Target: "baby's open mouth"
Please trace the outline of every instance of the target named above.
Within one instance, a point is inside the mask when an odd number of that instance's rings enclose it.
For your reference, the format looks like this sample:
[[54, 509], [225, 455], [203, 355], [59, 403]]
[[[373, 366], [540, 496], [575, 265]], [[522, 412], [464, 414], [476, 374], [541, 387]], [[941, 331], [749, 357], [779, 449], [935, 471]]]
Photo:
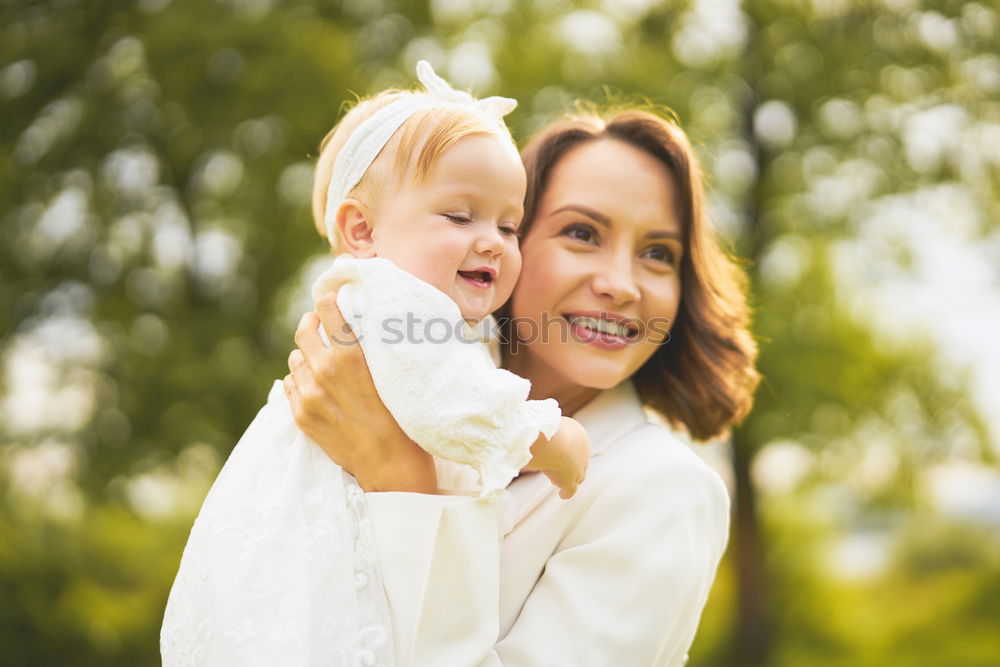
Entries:
[[493, 275], [487, 271], [458, 271], [459, 275], [471, 281], [478, 283], [491, 284], [493, 280]]

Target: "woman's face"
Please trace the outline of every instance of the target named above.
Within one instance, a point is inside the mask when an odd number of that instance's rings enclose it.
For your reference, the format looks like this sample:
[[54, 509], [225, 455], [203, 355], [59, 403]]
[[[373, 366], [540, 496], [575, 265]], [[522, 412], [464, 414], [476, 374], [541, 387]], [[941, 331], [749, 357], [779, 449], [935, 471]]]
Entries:
[[513, 295], [510, 311], [520, 343], [511, 359], [511, 368], [532, 381], [535, 395], [568, 398], [585, 389], [608, 389], [634, 374], [667, 338], [677, 313], [681, 293], [680, 262], [684, 246], [677, 212], [675, 179], [666, 166], [648, 153], [617, 139], [599, 139], [574, 147], [554, 166], [547, 189], [541, 197], [532, 226], [521, 244], [523, 269]]

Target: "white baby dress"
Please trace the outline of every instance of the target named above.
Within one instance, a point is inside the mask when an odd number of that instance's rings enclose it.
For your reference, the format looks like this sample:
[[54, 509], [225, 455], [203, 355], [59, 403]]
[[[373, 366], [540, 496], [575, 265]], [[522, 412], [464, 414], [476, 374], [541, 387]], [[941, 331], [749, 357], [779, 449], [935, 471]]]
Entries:
[[[161, 653], [164, 665], [390, 666], [394, 664], [388, 613], [375, 559], [364, 494], [353, 479], [297, 428], [280, 382], [275, 382], [263, 407], [238, 442], [211, 489], [192, 528], [168, 602], [161, 631]], [[447, 295], [383, 259], [358, 259], [342, 254], [313, 286], [314, 300], [339, 287], [338, 306], [360, 342], [380, 398], [409, 437], [433, 455], [478, 472], [480, 494], [493, 495], [506, 486], [530, 458], [530, 447], [541, 432], [550, 438], [559, 426], [560, 411], [555, 400], [527, 400], [530, 382], [495, 366], [488, 350], [462, 318], [457, 306]], [[331, 344], [342, 344], [334, 331]]]

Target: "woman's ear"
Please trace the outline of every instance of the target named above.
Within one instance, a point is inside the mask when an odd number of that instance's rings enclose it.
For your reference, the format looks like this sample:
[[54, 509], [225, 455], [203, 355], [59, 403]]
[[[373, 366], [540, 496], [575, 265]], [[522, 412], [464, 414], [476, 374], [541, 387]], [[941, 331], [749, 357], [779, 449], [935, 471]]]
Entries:
[[342, 243], [343, 250], [355, 257], [364, 258], [375, 257], [375, 251], [372, 236], [372, 226], [369, 211], [365, 205], [354, 199], [345, 199], [339, 205], [336, 214], [336, 229]]

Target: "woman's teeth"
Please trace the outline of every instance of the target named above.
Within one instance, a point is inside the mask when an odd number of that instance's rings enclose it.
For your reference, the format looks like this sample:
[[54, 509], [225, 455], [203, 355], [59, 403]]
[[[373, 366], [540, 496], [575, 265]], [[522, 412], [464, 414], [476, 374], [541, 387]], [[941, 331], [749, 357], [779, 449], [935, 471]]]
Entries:
[[630, 337], [630, 332], [629, 328], [626, 324], [603, 319], [582, 316], [569, 318], [571, 324], [583, 327], [589, 330], [624, 338]]

